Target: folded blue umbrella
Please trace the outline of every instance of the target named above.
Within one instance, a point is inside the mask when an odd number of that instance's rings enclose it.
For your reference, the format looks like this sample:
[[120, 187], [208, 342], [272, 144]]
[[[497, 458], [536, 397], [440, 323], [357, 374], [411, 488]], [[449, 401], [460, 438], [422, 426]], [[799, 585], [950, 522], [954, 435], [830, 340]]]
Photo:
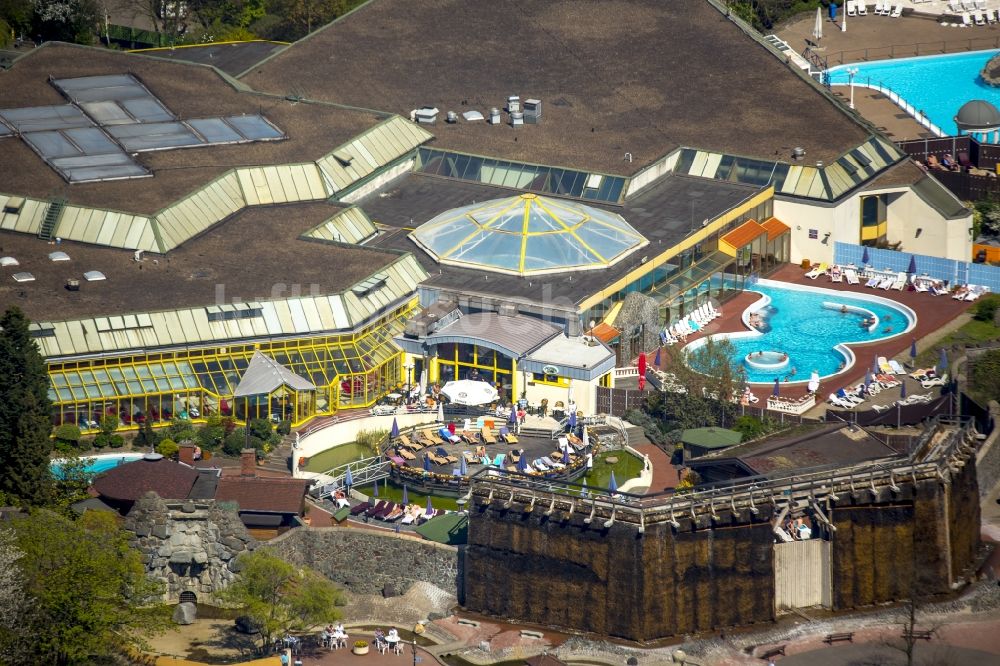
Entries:
[[428, 456], [425, 455], [423, 459], [423, 469], [426, 471], [430, 471], [431, 467], [431, 462]]
[[567, 447], [563, 449], [563, 458], [562, 462], [566, 465], [570, 465], [570, 455], [569, 448], [567, 445]]
[[344, 476], [344, 485], [348, 487], [353, 486], [353, 476], [350, 468], [348, 467]]
[[460, 460], [460, 468], [459, 468], [461, 476], [467, 476], [468, 472], [467, 461], [463, 455]]
[[611, 476], [609, 482], [608, 489], [610, 494], [615, 494], [618, 490], [618, 486], [615, 475], [612, 469]]
[[372, 497], [378, 498], [379, 497], [378, 484], [379, 486], [377, 479], [374, 484]]
[[402, 503], [405, 507], [409, 502], [407, 485], [404, 484], [402, 494]]
[[396, 418], [394, 417], [392, 424], [390, 433], [390, 437], [394, 439], [399, 437], [400, 432]]

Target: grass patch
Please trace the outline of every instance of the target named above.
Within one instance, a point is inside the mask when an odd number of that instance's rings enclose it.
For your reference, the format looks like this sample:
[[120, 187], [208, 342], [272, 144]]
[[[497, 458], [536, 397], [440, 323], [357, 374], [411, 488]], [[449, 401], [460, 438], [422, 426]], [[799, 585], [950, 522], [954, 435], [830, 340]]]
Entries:
[[[589, 488], [608, 488], [612, 471], [614, 471], [616, 482], [620, 486], [626, 481], [640, 475], [644, 465], [644, 461], [625, 450], [621, 449], [604, 452], [595, 457], [593, 468], [584, 477]], [[605, 461], [609, 457], [618, 458], [617, 462], [611, 465]]]
[[925, 367], [936, 365], [940, 354], [939, 349], [943, 347], [950, 347], [954, 345], [965, 345], [1000, 340], [1000, 328], [990, 322], [973, 319], [958, 329], [947, 335], [936, 343], [933, 347], [918, 354], [916, 361], [917, 367]]
[[[379, 500], [390, 500], [397, 503], [402, 503], [402, 487], [391, 483], [379, 482]], [[457, 497], [449, 496], [431, 495], [432, 504], [435, 509], [458, 510]], [[416, 491], [409, 486], [407, 490], [409, 503], [426, 506], [427, 494]], [[361, 486], [354, 486], [356, 490], [370, 497], [373, 493], [373, 484]]]
[[344, 464], [367, 457], [371, 457], [370, 449], [364, 445], [352, 442], [330, 448], [310, 457], [308, 462], [304, 469], [309, 472], [322, 473]]

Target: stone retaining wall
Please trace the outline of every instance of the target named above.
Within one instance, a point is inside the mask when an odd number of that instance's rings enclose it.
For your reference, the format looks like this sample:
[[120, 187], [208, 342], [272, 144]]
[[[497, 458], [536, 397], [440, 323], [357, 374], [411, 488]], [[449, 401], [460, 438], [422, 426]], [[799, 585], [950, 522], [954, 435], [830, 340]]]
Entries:
[[455, 547], [393, 534], [360, 529], [330, 528], [299, 528], [288, 532], [269, 542], [267, 547], [287, 561], [312, 567], [336, 583], [355, 593], [368, 594], [382, 593], [388, 583], [397, 593], [402, 594], [414, 583], [420, 581], [430, 583], [461, 600], [463, 591], [460, 579], [463, 572], [461, 550]]
[[[979, 497], [986, 497], [1000, 480], [1000, 432], [1000, 428], [995, 427], [987, 438], [978, 448], [976, 465], [978, 476]], [[1000, 423], [1000, 405], [995, 401], [990, 401], [989, 410], [994, 423]]]

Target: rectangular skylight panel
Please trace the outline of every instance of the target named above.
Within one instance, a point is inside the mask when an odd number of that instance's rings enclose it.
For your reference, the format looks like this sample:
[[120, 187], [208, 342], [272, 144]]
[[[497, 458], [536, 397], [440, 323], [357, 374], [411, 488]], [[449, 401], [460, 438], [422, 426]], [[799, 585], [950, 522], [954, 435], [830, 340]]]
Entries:
[[134, 117], [140, 122], [145, 123], [165, 122], [175, 120], [175, 116], [164, 107], [159, 101], [152, 97], [145, 97], [136, 99], [124, 100], [119, 103]]
[[111, 75], [58, 80], [52, 82], [75, 102], [80, 103], [98, 101], [119, 100], [149, 97], [150, 93], [139, 82], [129, 75]]
[[117, 101], [96, 101], [94, 102], [87, 102], [80, 105], [86, 113], [98, 123], [102, 125], [131, 124], [136, 122]]
[[35, 150], [46, 159], [77, 156], [83, 153], [58, 131], [27, 132], [21, 136]]
[[107, 134], [98, 128], [81, 128], [66, 130], [62, 133], [77, 146], [85, 155], [104, 155], [120, 153], [122, 152], [121, 148], [109, 138]]
[[92, 126], [92, 122], [75, 106], [66, 103], [66, 105], [30, 107], [0, 110], [0, 114], [7, 123], [22, 133], [36, 131], [63, 129]]
[[49, 163], [70, 182], [86, 182], [132, 178], [148, 176], [148, 171], [140, 165], [131, 160], [129, 156], [123, 153], [95, 156], [87, 155], [55, 159]]
[[239, 132], [245, 137], [250, 140], [268, 140], [279, 139], [284, 137], [283, 133], [274, 126], [269, 123], [263, 116], [257, 115], [245, 115], [241, 116], [233, 116], [225, 117], [226, 122], [233, 126]]
[[106, 129], [130, 152], [137, 152], [202, 145], [202, 141], [184, 125], [180, 123], [153, 123], [113, 126]]
[[0, 137], [10, 136], [12, 134], [12, 130], [6, 126], [3, 122], [0, 122]]
[[225, 143], [244, 142], [245, 138], [220, 118], [206, 118], [204, 119], [196, 119], [187, 121], [190, 126], [205, 138], [208, 143], [214, 144]]
[[137, 81], [128, 74], [119, 74], [117, 75], [103, 75], [56, 79], [52, 80], [52, 84], [68, 93], [83, 90], [117, 86], [132, 86], [137, 85]]

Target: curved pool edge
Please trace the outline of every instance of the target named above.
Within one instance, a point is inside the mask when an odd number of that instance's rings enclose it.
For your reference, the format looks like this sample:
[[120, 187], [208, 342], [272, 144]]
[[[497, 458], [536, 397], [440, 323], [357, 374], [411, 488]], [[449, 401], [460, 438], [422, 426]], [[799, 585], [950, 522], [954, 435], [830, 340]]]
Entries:
[[[872, 301], [895, 308], [903, 312], [907, 319], [907, 325], [905, 330], [868, 342], [838, 343], [832, 347], [844, 357], [844, 367], [833, 373], [819, 376], [822, 381], [850, 371], [857, 362], [857, 357], [850, 345], [867, 345], [885, 341], [907, 334], [915, 328], [917, 321], [917, 314], [909, 307], [902, 303], [874, 294], [841, 291], [827, 288], [804, 285], [763, 278], [758, 280], [756, 284], [797, 291], [814, 292], [821, 291], [826, 293]], [[681, 350], [683, 354], [691, 353], [706, 344], [708, 339], [734, 339], [763, 336], [765, 334], [750, 327], [748, 322], [750, 314], [766, 307], [772, 300], [769, 296], [760, 292], [756, 292], [761, 297], [746, 307], [741, 316], [741, 322], [752, 330], [716, 333], [699, 338], [685, 345]], [[809, 384], [810, 379], [805, 379], [785, 382], [781, 384], [792, 386]], [[761, 382], [748, 381], [747, 385], [760, 386], [770, 386], [773, 381]], [[744, 291], [754, 291], [752, 288]]]

